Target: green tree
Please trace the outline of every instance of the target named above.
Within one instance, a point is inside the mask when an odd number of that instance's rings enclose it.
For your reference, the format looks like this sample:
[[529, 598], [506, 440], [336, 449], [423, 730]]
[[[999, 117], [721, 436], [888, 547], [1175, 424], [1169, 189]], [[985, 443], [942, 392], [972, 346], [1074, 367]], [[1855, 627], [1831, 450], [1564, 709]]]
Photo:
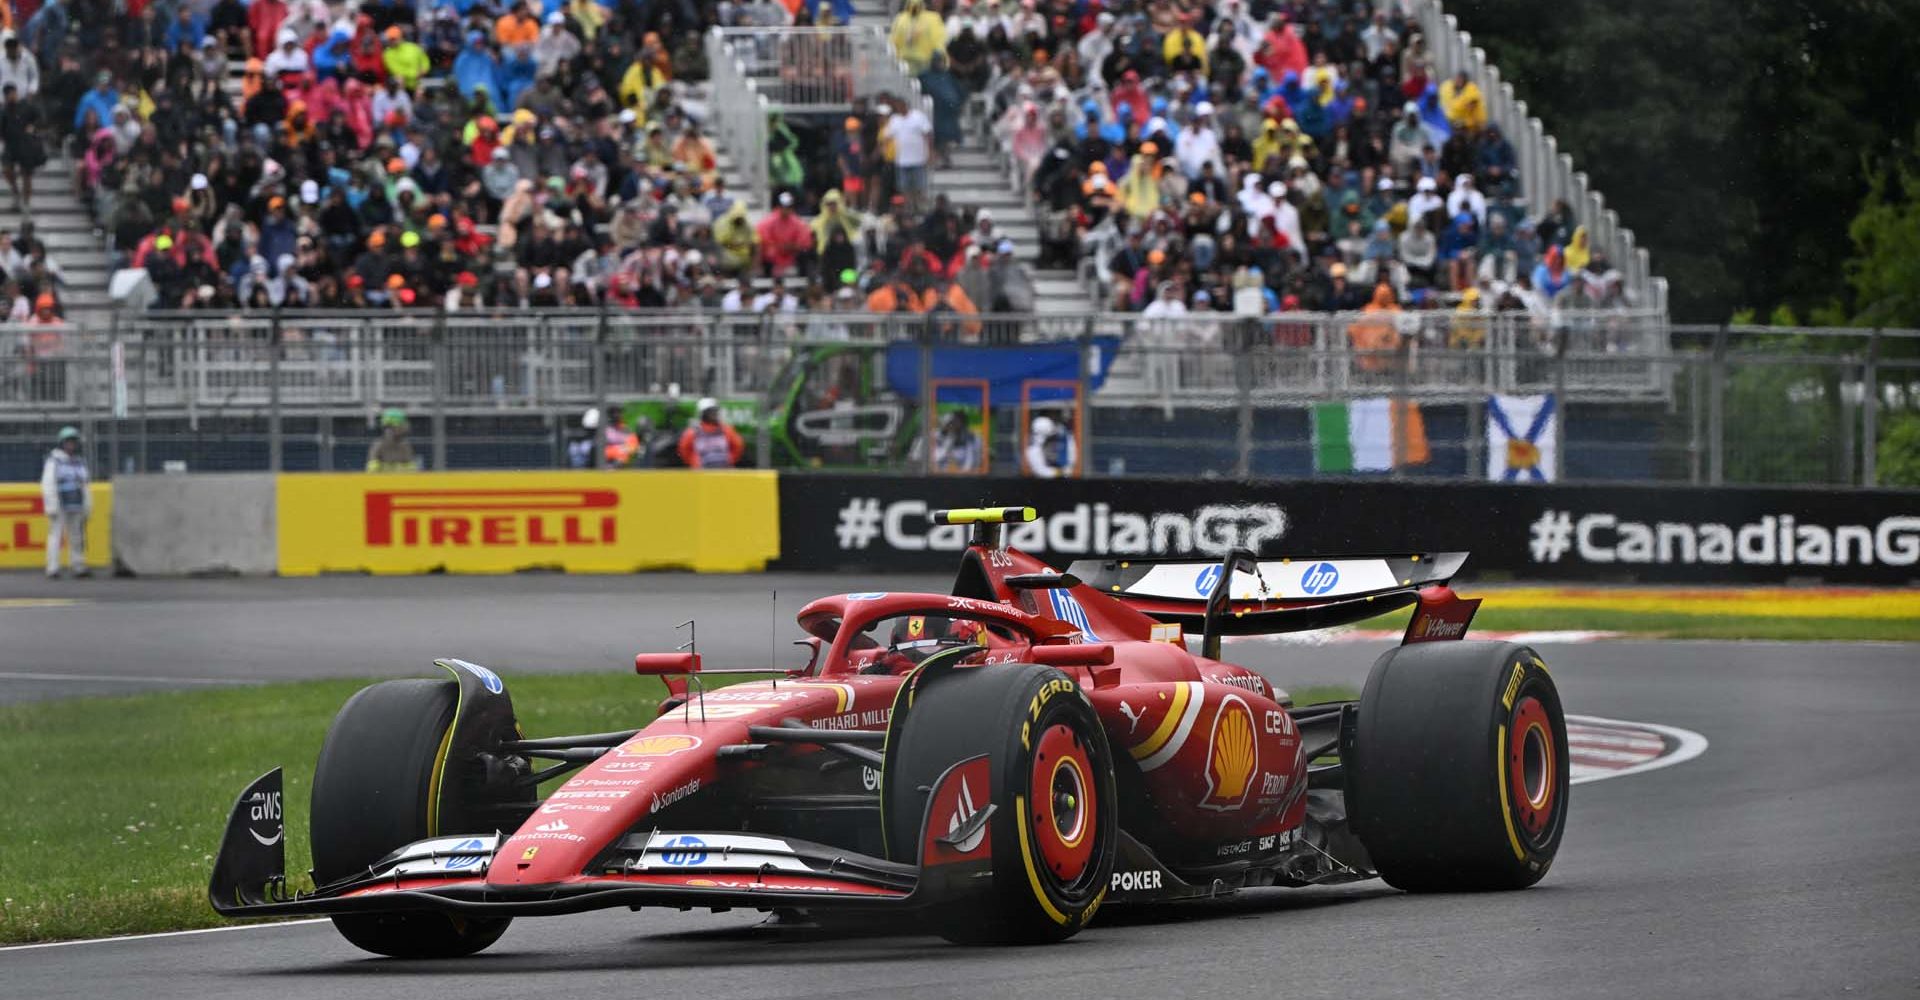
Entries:
[[1844, 264], [1855, 250], [1847, 227], [1870, 190], [1859, 164], [1894, 152], [1920, 119], [1920, 45], [1920, 4], [1898, 0], [1692, 0], [1683, 4], [1638, 0], [1546, 5], [1531, 0], [1449, 0], [1447, 8], [1488, 52], [1507, 79], [1652, 254], [1654, 269], [1672, 283], [1672, 312], [1683, 321], [1718, 322], [1744, 306], [1790, 305], [1804, 317], [1848, 295]]

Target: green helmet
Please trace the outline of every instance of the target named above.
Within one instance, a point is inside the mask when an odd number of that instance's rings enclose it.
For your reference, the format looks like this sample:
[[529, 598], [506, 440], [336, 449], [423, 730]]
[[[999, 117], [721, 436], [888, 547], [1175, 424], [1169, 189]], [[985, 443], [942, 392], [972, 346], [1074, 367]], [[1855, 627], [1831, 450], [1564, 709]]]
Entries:
[[79, 439], [81, 436], [79, 428], [69, 425], [61, 428], [58, 433], [57, 441], [62, 442], [71, 439]]
[[381, 413], [380, 422], [383, 427], [387, 426], [402, 427], [407, 424], [407, 418], [405, 412], [398, 408], [388, 408]]

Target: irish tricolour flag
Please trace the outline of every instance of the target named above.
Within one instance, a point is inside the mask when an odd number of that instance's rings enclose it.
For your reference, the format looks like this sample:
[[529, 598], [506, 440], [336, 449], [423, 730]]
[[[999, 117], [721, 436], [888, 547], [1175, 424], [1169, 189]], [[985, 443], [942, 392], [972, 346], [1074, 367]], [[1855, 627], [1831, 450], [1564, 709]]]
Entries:
[[1426, 464], [1431, 455], [1419, 407], [1415, 403], [1378, 397], [1316, 404], [1312, 411], [1312, 428], [1316, 471], [1323, 472], [1387, 471], [1397, 467]]

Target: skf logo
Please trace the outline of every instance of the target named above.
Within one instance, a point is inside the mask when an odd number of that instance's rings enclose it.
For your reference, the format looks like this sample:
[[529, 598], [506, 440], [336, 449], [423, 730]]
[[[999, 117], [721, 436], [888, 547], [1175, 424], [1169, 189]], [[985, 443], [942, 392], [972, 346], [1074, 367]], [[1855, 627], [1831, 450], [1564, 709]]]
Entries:
[[1214, 720], [1206, 772], [1209, 792], [1200, 803], [1200, 807], [1223, 812], [1240, 808], [1245, 800], [1258, 764], [1258, 752], [1253, 714], [1245, 702], [1237, 696], [1229, 695], [1222, 702]]
[[23, 551], [43, 549], [45, 545], [44, 501], [39, 495], [16, 495], [12, 496], [0, 496], [0, 551], [17, 550]]
[[617, 543], [617, 491], [597, 489], [553, 489], [549, 490], [441, 490], [367, 491], [364, 501], [366, 545], [376, 547], [477, 547], [608, 546]]

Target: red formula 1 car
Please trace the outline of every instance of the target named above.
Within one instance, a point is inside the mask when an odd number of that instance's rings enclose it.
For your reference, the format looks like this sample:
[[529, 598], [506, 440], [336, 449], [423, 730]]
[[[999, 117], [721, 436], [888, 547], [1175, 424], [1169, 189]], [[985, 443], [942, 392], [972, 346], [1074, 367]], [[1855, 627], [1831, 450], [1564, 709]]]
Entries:
[[[472, 662], [441, 660], [452, 680], [391, 680], [359, 691], [336, 716], [316, 764], [311, 796], [312, 892], [291, 892], [284, 874], [281, 773], [276, 768], [247, 787], [234, 807], [211, 880], [212, 905], [225, 916], [327, 914], [352, 943], [379, 954], [414, 957], [470, 955], [497, 940], [513, 917], [625, 906], [910, 911], [955, 941], [1042, 942], [1067, 938], [1105, 906], [1213, 897], [1247, 886], [1305, 886], [1377, 877], [1406, 890], [1517, 889], [1538, 881], [1554, 859], [1566, 819], [1569, 758], [1560, 702], [1544, 663], [1525, 646], [1460, 640], [1477, 605], [1447, 589], [1464, 553], [1278, 560], [1235, 551], [1219, 562], [1087, 560], [1062, 573], [1003, 544], [1005, 520], [1033, 520], [1031, 507], [937, 512], [937, 523], [974, 526], [952, 593], [854, 593], [815, 600], [798, 614], [811, 662], [776, 678], [703, 691], [698, 653], [639, 654], [637, 671], [666, 678], [672, 694], [652, 721], [633, 731], [524, 739], [502, 678]], [[1297, 707], [1258, 673], [1219, 661], [1221, 636], [1328, 627], [1415, 604], [1404, 643], [1379, 657], [1357, 702]], [[543, 801], [537, 787], [571, 771]], [[1199, 633], [1202, 655], [1187, 650], [1186, 632]]]

